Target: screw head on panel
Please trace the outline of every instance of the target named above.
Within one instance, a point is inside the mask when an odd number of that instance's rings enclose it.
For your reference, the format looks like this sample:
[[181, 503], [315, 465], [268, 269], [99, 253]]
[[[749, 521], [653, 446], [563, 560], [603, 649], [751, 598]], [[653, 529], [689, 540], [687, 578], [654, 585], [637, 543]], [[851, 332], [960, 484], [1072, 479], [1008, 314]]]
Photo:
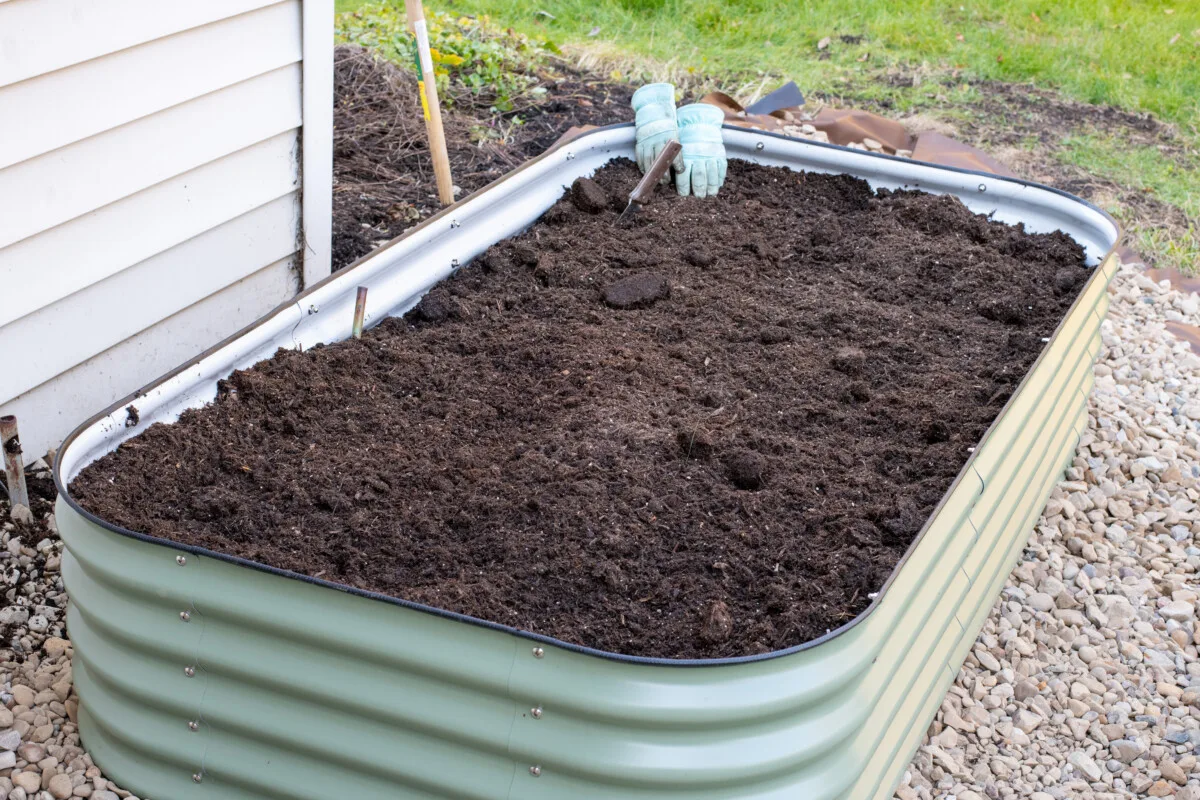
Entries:
[[201, 783], [203, 778], [202, 773], [194, 773], [192, 776], [192, 780], [196, 783]]
[[452, 259], [451, 260], [451, 265], [454, 269], [460, 266], [460, 260], [456, 258]]
[[987, 188], [985, 184], [979, 184], [978, 189], [981, 192], [986, 192]]
[[186, 557], [182, 555], [178, 555], [175, 560], [178, 565], [182, 566], [186, 565], [187, 561]]
[[539, 659], [544, 657], [544, 649], [541, 647], [535, 647], [531, 650], [534, 657]]
[[185, 676], [189, 677], [193, 677], [195, 674], [195, 668], [192, 666], [186, 666], [184, 669]]
[[188, 721], [187, 725], [190, 731], [194, 732], [198, 731], [200, 726], [198, 721]]
[[180, 619], [185, 623], [190, 621], [190, 613], [186, 611], [182, 611], [179, 615]]
[[757, 142], [755, 146], [756, 150], [757, 150], [761, 151], [765, 149], [765, 143], [760, 141], [761, 142]]
[[461, 223], [457, 220], [451, 220], [450, 226], [452, 229], [460, 227]]
[[529, 769], [530, 774], [534, 777], [540, 776], [541, 772], [541, 767], [538, 765], [532, 765]]
[[566, 160], [572, 160], [576, 157], [574, 152], [569, 152], [565, 155]]
[[543, 715], [543, 709], [539, 706], [531, 709], [531, 715], [536, 719], [540, 719]]

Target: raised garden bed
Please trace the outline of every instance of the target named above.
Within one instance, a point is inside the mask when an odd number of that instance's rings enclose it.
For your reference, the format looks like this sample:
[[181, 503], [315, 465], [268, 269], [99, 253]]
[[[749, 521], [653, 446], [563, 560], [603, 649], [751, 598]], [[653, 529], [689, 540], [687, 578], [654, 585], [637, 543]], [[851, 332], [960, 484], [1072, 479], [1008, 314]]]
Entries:
[[718, 199], [702, 202], [665, 191], [634, 227], [614, 224], [639, 172], [623, 160], [581, 180], [528, 232], [495, 246], [402, 318], [389, 320], [363, 337], [303, 353], [290, 349], [224, 382], [214, 403], [149, 429], [86, 469], [70, 488], [85, 509], [121, 527], [617, 653], [664, 658], [711, 658], [767, 653], [813, 640], [865, 610], [1089, 278], [1082, 247], [1063, 233], [1034, 234], [973, 214], [954, 196], [872, 190], [862, 179], [735, 163]]
[[[1109, 219], [1077, 200], [1026, 184], [736, 131], [726, 133], [733, 156], [811, 170], [860, 174], [878, 188], [917, 187], [960, 194], [971, 208], [1049, 234], [1033, 238], [969, 216], [950, 199], [891, 193], [874, 200], [856, 181], [738, 168], [717, 204], [664, 200], [633, 232], [612, 229], [612, 212], [557, 211], [520, 240], [487, 253], [491, 271], [471, 266], [402, 321], [385, 322], [358, 342], [278, 357], [217, 387], [216, 380], [273, 354], [279, 345], [309, 347], [347, 337], [354, 285], [367, 284], [373, 320], [407, 309], [450, 270], [538, 217], [572, 180], [629, 151], [625, 128], [597, 132], [535, 162], [80, 429], [60, 452], [59, 485], [141, 429], [217, 398], [217, 404], [129, 442], [112, 461], [145, 481], [144, 504], [104, 505], [105, 520], [60, 495], [84, 738], [110, 773], [147, 794], [200, 797], [191, 775], [250, 797], [265, 771], [296, 797], [317, 797], [356, 777], [365, 796], [884, 797], [891, 790], [1078, 436], [1111, 263], [1082, 284], [1072, 276], [1105, 257], [1118, 235]], [[397, 495], [397, 484], [434, 495], [388, 509], [446, 552], [443, 558], [410, 563], [417, 538], [370, 561], [371, 540], [353, 541], [337, 523]], [[318, 373], [321, 387], [295, 407], [294, 431], [321, 417], [320, 473], [288, 472], [287, 431], [262, 429]], [[279, 480], [297, 493], [277, 518], [244, 508], [245, 528], [231, 523], [246, 482]], [[202, 463], [216, 498], [146, 476]], [[301, 727], [320, 717], [337, 739], [313, 766]], [[380, 484], [321, 498], [324, 478], [360, 476], [366, 464]], [[613, 285], [640, 275], [633, 288], [654, 289], [629, 309]], [[632, 176], [616, 165], [597, 177], [609, 197]], [[432, 564], [428, 582], [397, 579], [397, 564]], [[432, 605], [486, 614], [488, 623], [413, 605], [412, 595]], [[372, 461], [364, 446], [394, 439], [398, 451]], [[184, 545], [162, 539], [173, 506]], [[722, 426], [704, 413], [725, 414], [721, 392], [740, 417]], [[628, 238], [659, 261], [632, 263]], [[759, 555], [807, 536], [799, 553]], [[580, 549], [559, 554], [549, 545], [575, 535]], [[619, 411], [634, 423], [596, 434]], [[267, 459], [244, 464], [267, 441], [278, 445]], [[454, 471], [440, 487], [427, 476], [440, 465]], [[441, 404], [443, 412], [414, 419], [400, 414]], [[392, 386], [384, 376], [410, 371], [409, 387]], [[636, 548], [601, 538], [610, 531], [636, 539]], [[203, 716], [197, 737], [175, 720]], [[94, 482], [85, 501], [116, 497]], [[598, 550], [578, 531], [600, 530]], [[537, 533], [529, 518], [559, 520]], [[836, 216], [844, 236], [824, 240]], [[852, 314], [867, 307], [877, 328]], [[484, 583], [453, 559], [469, 559]], [[125, 428], [133, 402], [141, 422]], [[267, 530], [296, 529], [282, 542]]]

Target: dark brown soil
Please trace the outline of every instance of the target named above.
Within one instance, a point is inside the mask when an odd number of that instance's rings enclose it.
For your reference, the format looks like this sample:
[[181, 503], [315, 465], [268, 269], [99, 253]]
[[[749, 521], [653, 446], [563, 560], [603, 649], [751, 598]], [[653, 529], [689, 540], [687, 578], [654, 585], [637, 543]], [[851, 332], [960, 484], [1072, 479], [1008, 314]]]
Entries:
[[[955, 198], [911, 192], [873, 194], [862, 180], [731, 163], [728, 182], [715, 200], [680, 199], [664, 190], [630, 227], [614, 224], [638, 170], [623, 160], [597, 173], [595, 186], [572, 191], [527, 233], [498, 245], [426, 297], [405, 319], [389, 319], [361, 338], [302, 353], [286, 351], [223, 382], [216, 402], [169, 425], [156, 425], [83, 471], [72, 490], [87, 509], [127, 528], [611, 651], [644, 656], [705, 658], [761, 653], [807, 642], [864, 611], [1050, 335], [1088, 275], [1081, 248], [1065, 234], [1034, 235], [971, 214]], [[608, 200], [596, 213], [597, 187]]]
[[[334, 270], [344, 267], [440, 209], [413, 70], [403, 70], [360, 47], [343, 44], [335, 49], [334, 172], [332, 264]], [[462, 93], [444, 109], [443, 117], [454, 182], [462, 191], [459, 198], [491, 182], [533, 156], [540, 155], [573, 126], [609, 124], [633, 119], [630, 101], [633, 87], [609, 82], [581, 73], [563, 62], [552, 74], [537, 76], [545, 93], [537, 102], [501, 115], [471, 104], [471, 94]]]

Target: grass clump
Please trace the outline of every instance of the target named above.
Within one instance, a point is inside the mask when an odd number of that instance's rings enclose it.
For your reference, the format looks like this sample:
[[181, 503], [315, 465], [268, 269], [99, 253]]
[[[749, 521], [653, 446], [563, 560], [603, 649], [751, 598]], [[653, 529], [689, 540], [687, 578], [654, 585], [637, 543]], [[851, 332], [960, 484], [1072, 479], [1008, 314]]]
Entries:
[[1101, 204], [1122, 222], [1132, 239], [1134, 248], [1160, 266], [1176, 268], [1191, 275], [1200, 271], [1200, 232], [1196, 229], [1200, 216], [1200, 158], [1185, 149], [1169, 154], [1156, 146], [1139, 145], [1116, 135], [1086, 134], [1066, 137], [1056, 152], [1057, 160], [1104, 179], [1119, 188], [1120, 194]]
[[1115, 136], [1081, 135], [1066, 138], [1059, 153], [1059, 159], [1111, 180], [1130, 189], [1152, 194], [1163, 202], [1177, 207], [1190, 217], [1200, 218], [1200, 160], [1182, 155], [1186, 163], [1166, 155], [1157, 147], [1134, 145]]

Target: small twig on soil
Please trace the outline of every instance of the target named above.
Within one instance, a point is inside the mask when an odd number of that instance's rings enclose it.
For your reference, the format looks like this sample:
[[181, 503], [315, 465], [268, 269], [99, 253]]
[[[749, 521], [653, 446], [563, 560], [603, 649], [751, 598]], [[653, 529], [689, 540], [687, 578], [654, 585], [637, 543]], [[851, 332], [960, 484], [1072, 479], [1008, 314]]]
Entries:
[[3, 450], [8, 492], [12, 506], [12, 511], [15, 515], [17, 506], [23, 506], [28, 510], [30, 505], [24, 474], [24, 468], [16, 418], [13, 414], [0, 417], [0, 446]]
[[352, 330], [352, 335], [354, 339], [360, 339], [364, 321], [366, 300], [368, 291], [367, 287], [359, 286], [357, 291]]

